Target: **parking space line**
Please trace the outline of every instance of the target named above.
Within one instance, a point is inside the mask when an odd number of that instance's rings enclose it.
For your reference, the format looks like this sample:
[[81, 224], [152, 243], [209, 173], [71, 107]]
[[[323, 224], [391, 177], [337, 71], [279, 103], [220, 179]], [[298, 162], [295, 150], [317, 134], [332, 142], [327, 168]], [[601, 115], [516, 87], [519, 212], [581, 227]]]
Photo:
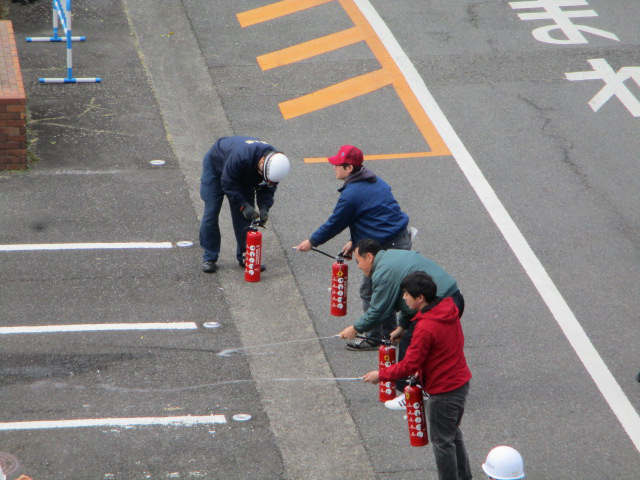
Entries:
[[98, 324], [76, 324], [62, 325], [28, 326], [0, 327], [0, 335], [23, 334], [58, 333], [81, 332], [118, 331], [165, 330], [189, 330], [198, 329], [196, 322], [175, 322], [165, 323], [151, 322], [149, 323], [120, 323]]
[[472, 157], [432, 96], [422, 78], [385, 23], [368, 0], [354, 0], [367, 18], [392, 55], [425, 110], [430, 112], [438, 129], [449, 146], [458, 165], [527, 274], [567, 339], [636, 448], [640, 452], [640, 417], [599, 354], [551, 278]]
[[132, 171], [130, 170], [35, 170], [29, 172], [30, 176], [36, 175], [37, 176], [44, 176], [67, 175], [131, 175]]
[[175, 246], [170, 242], [114, 242], [112, 243], [67, 243], [45, 244], [28, 244], [0, 245], [0, 251], [29, 251], [52, 250], [75, 250], [98, 249], [170, 249]]
[[334, 0], [285, 0], [261, 7], [238, 14], [237, 17], [242, 27], [250, 26], [303, 10], [323, 4], [332, 2]]
[[206, 424], [226, 424], [227, 420], [225, 415], [207, 415], [205, 416], [190, 416], [156, 417], [116, 418], [82, 419], [64, 420], [40, 421], [25, 421], [0, 423], [0, 431], [38, 430], [72, 428], [103, 427], [163, 426], [190, 426]]

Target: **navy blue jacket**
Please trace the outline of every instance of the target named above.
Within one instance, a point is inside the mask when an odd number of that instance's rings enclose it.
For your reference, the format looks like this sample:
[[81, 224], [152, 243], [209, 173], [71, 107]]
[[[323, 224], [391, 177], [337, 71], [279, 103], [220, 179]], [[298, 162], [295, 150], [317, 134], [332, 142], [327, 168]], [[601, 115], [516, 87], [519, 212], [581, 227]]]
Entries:
[[364, 166], [358, 173], [349, 176], [342, 187], [338, 190], [340, 196], [332, 214], [326, 222], [311, 235], [310, 240], [312, 245], [317, 246], [322, 244], [334, 237], [349, 226], [351, 239], [354, 245], [361, 240], [369, 238], [384, 244], [407, 229], [409, 219], [407, 214], [403, 212], [393, 195], [389, 185]]
[[241, 136], [231, 136], [218, 139], [204, 157], [201, 182], [206, 185], [211, 185], [219, 179], [223, 190], [233, 208], [238, 208], [246, 202], [252, 204], [255, 195], [258, 207], [268, 209], [273, 205], [276, 186], [268, 187], [262, 176], [258, 172], [258, 164], [260, 160], [266, 153], [276, 150], [273, 146], [256, 138]]

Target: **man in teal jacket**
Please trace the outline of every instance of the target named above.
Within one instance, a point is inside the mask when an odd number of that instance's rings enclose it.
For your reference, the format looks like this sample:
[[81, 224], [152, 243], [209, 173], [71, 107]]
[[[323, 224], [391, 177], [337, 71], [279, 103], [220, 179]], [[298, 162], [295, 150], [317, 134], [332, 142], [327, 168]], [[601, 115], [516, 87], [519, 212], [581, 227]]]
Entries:
[[373, 292], [369, 309], [351, 326], [346, 328], [339, 334], [342, 339], [353, 339], [357, 335], [370, 330], [378, 325], [380, 321], [394, 311], [399, 312], [398, 321], [399, 326], [392, 334], [392, 340], [396, 340], [403, 336], [416, 312], [409, 309], [402, 297], [401, 282], [410, 273], [416, 271], [424, 271], [433, 278], [437, 286], [437, 294], [438, 298], [452, 297], [461, 314], [464, 309], [464, 300], [459, 290], [456, 280], [451, 276], [439, 265], [417, 252], [405, 250], [382, 250], [379, 242], [369, 239], [361, 240], [356, 246], [355, 255], [358, 266], [366, 276], [371, 278]]
[[[355, 259], [366, 277], [370, 277], [372, 285], [372, 295], [370, 305], [366, 312], [356, 320], [355, 324], [346, 328], [338, 334], [341, 338], [350, 340], [363, 333], [369, 331], [378, 325], [394, 311], [399, 311], [398, 326], [391, 334], [391, 339], [394, 343], [400, 340], [398, 360], [402, 360], [411, 340], [414, 324], [410, 321], [417, 312], [409, 308], [404, 300], [401, 285], [403, 279], [411, 272], [423, 271], [432, 277], [437, 286], [436, 297], [441, 298], [452, 297], [461, 317], [464, 310], [464, 299], [458, 287], [456, 280], [439, 265], [415, 251], [390, 249], [384, 251], [378, 241], [366, 239], [357, 243], [355, 250]], [[398, 380], [396, 387], [401, 393], [406, 383]], [[395, 410], [399, 399], [397, 399], [388, 401], [396, 404], [386, 406]]]

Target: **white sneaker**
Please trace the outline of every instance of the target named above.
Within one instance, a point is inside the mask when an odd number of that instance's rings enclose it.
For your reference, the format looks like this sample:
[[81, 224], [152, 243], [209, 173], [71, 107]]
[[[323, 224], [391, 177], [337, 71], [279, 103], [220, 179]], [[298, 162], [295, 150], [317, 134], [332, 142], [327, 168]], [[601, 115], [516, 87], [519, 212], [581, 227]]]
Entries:
[[392, 410], [397, 410], [399, 411], [406, 410], [406, 399], [404, 394], [399, 394], [396, 398], [391, 400], [385, 401], [385, 407]]

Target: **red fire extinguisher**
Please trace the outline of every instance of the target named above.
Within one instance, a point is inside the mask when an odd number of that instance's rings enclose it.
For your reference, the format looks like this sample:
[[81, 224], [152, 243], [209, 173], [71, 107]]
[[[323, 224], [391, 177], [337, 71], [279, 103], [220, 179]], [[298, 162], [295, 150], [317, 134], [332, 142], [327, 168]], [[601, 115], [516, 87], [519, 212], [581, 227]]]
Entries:
[[[379, 369], [380, 371], [396, 363], [396, 347], [386, 340], [383, 340], [379, 348]], [[379, 381], [379, 400], [382, 402], [396, 398], [395, 389], [395, 381], [386, 381], [388, 382]]]
[[410, 445], [415, 447], [424, 446], [429, 443], [427, 429], [427, 424], [425, 412], [423, 393], [422, 388], [418, 385], [416, 377], [410, 377], [409, 384], [404, 388], [406, 403], [406, 409], [409, 432]]
[[258, 231], [259, 222], [254, 221], [249, 228], [246, 237], [246, 249], [244, 257], [245, 269], [245, 281], [250, 282], [260, 282], [262, 239], [262, 233]]
[[331, 299], [330, 313], [334, 316], [345, 316], [347, 313], [347, 300], [348, 278], [348, 265], [344, 262], [344, 258], [342, 254], [339, 254], [332, 266]]

